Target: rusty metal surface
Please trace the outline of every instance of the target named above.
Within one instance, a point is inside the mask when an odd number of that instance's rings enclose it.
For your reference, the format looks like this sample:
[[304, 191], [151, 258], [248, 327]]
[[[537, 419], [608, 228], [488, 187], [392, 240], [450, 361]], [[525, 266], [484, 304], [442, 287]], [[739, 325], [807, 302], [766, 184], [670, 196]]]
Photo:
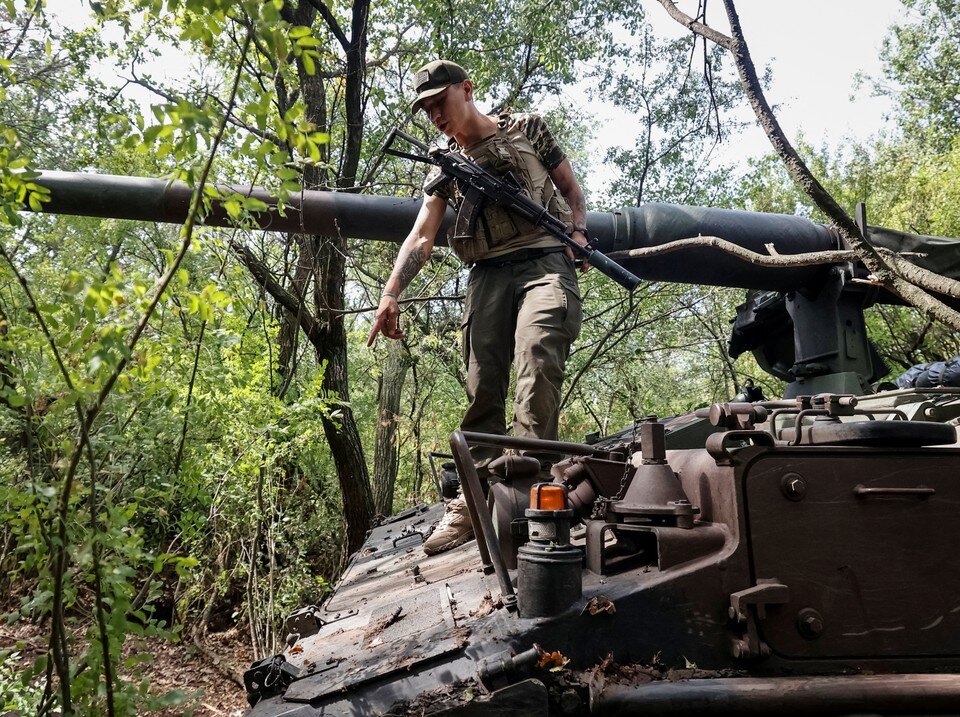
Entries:
[[458, 630], [454, 612], [455, 606], [448, 598], [445, 585], [427, 586], [415, 599], [408, 598], [381, 605], [372, 611], [368, 620], [349, 629], [304, 641], [301, 666], [315, 665], [313, 674], [292, 684], [285, 693], [285, 700], [295, 702], [308, 702], [371, 680], [379, 679], [423, 661], [449, 654], [466, 646], [467, 630]]
[[427, 557], [422, 550], [422, 542], [443, 513], [443, 504], [437, 504], [403, 521], [382, 525], [373, 530], [364, 545], [354, 557], [335, 588], [334, 594], [322, 607], [326, 613], [336, 613], [350, 610], [381, 599], [386, 583], [395, 592], [411, 589], [422, 581], [416, 581], [415, 568], [428, 584], [451, 579], [462, 573], [479, 568], [479, 561], [467, 560], [450, 561], [438, 556]]

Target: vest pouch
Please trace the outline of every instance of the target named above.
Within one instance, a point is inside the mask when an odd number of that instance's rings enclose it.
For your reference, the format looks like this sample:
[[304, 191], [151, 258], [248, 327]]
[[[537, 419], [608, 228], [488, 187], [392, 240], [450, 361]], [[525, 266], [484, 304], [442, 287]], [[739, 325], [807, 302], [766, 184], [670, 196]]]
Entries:
[[[572, 215], [566, 202], [556, 191], [548, 173], [523, 130], [512, 128], [510, 114], [499, 116], [497, 133], [470, 149], [468, 156], [481, 167], [500, 179], [510, 172], [520, 185], [526, 196], [539, 205], [547, 208], [550, 213], [572, 226]], [[520, 248], [543, 240], [544, 232], [526, 220], [515, 216], [488, 200], [483, 206], [475, 224], [474, 236], [455, 236], [450, 239], [450, 246], [465, 263], [472, 263], [487, 257], [491, 251], [499, 250], [504, 252], [514, 247]], [[455, 203], [458, 209], [462, 207], [463, 195], [459, 186], [456, 190]]]
[[477, 225], [477, 235], [486, 242], [488, 248], [493, 249], [514, 238], [519, 232], [516, 222], [508, 211], [488, 200], [484, 206]]
[[479, 222], [477, 236], [465, 235], [451, 237], [449, 241], [451, 248], [454, 252], [464, 263], [471, 264], [485, 256], [489, 251], [489, 247], [485, 239], [479, 235]]
[[547, 207], [550, 214], [557, 218], [569, 227], [573, 227], [573, 214], [568, 204], [562, 196], [555, 191], [547, 203]]

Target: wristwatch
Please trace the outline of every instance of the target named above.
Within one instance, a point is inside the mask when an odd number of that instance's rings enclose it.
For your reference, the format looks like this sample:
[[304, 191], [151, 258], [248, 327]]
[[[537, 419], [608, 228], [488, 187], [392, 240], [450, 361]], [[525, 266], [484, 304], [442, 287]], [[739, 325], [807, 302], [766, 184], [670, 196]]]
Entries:
[[589, 236], [588, 229], [585, 227], [574, 226], [569, 233], [571, 235], [576, 232], [580, 232], [589, 240]]

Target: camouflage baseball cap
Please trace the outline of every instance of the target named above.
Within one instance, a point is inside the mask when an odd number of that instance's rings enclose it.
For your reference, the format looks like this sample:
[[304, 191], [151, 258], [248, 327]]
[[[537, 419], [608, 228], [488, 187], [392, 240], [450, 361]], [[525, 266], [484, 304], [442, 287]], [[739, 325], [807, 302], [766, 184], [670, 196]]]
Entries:
[[467, 80], [468, 76], [463, 67], [451, 61], [445, 60], [436, 60], [427, 64], [414, 75], [413, 86], [417, 96], [412, 105], [412, 109], [415, 113], [420, 107], [420, 103], [425, 99], [440, 93], [450, 86]]

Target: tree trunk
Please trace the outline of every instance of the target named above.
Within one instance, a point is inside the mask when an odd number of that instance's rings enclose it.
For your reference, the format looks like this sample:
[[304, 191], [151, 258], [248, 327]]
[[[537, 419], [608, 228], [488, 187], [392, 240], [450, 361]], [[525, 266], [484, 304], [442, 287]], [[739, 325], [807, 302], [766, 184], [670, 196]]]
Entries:
[[357, 172], [360, 161], [364, 126], [364, 87], [366, 63], [367, 34], [370, 0], [354, 0], [351, 16], [351, 33], [350, 42], [346, 50], [347, 74], [345, 80], [345, 111], [347, 123], [347, 132], [338, 186], [344, 189], [353, 189], [356, 185]]
[[392, 514], [395, 486], [399, 463], [399, 449], [397, 443], [398, 420], [404, 380], [411, 363], [408, 353], [400, 341], [387, 342], [387, 353], [379, 379], [378, 394], [378, 421], [376, 429], [373, 482], [374, 498], [374, 507], [377, 514], [385, 516]]
[[339, 418], [321, 418], [336, 468], [343, 501], [347, 554], [360, 548], [373, 515], [373, 500], [359, 435], [349, 402], [346, 337], [342, 317], [345, 264], [344, 253], [332, 241], [310, 236], [294, 236], [293, 240], [306, 242], [310, 248], [304, 258], [316, 266], [315, 275], [322, 275], [326, 280], [316, 279], [314, 302], [317, 315], [306, 309], [294, 295], [279, 284], [265, 265], [244, 244], [233, 241], [231, 247], [259, 284], [296, 320], [313, 347], [318, 362], [323, 368], [322, 392], [324, 397], [338, 404]]
[[[345, 238], [338, 235], [329, 237], [316, 236], [296, 238], [309, 241], [313, 258], [315, 334], [311, 339], [318, 363], [323, 367], [322, 389], [324, 397], [339, 402], [337, 418], [323, 417], [322, 422], [336, 468], [343, 501], [347, 555], [361, 547], [373, 515], [373, 498], [359, 433], [350, 405], [347, 363], [347, 342], [343, 316], [347, 247]], [[365, 64], [368, 0], [355, 0], [350, 41], [344, 48], [347, 55], [346, 93], [347, 135], [338, 186], [351, 189], [355, 182], [356, 168], [359, 163], [363, 132], [362, 113], [363, 71]], [[298, 61], [300, 86], [307, 119], [319, 128], [329, 127], [325, 85], [320, 73], [308, 74]], [[319, 7], [326, 11], [324, 19], [341, 39], [342, 32], [323, 3], [302, 1], [297, 6], [296, 21], [307, 26], [313, 25]], [[329, 187], [323, 166], [309, 165], [304, 168], [303, 180], [305, 188], [318, 189]]]
[[[278, 371], [283, 380], [277, 394], [282, 398], [296, 368], [295, 360], [297, 347], [297, 340], [300, 330], [298, 317], [280, 308], [277, 319], [280, 324], [278, 340], [279, 345], [278, 358]], [[313, 261], [309, 237], [294, 235], [297, 240], [297, 257], [291, 284], [291, 289], [299, 304], [301, 311], [306, 310], [305, 301], [310, 275], [313, 269]]]
[[347, 339], [343, 321], [346, 244], [341, 237], [315, 237], [311, 238], [314, 244], [314, 260], [316, 264], [314, 302], [318, 333], [317, 340], [313, 342], [317, 360], [324, 370], [322, 388], [324, 397], [338, 402], [339, 418], [323, 417], [322, 422], [336, 468], [343, 501], [348, 553], [352, 553], [362, 545], [373, 515], [373, 498], [359, 432], [349, 403], [350, 399], [347, 365]]

